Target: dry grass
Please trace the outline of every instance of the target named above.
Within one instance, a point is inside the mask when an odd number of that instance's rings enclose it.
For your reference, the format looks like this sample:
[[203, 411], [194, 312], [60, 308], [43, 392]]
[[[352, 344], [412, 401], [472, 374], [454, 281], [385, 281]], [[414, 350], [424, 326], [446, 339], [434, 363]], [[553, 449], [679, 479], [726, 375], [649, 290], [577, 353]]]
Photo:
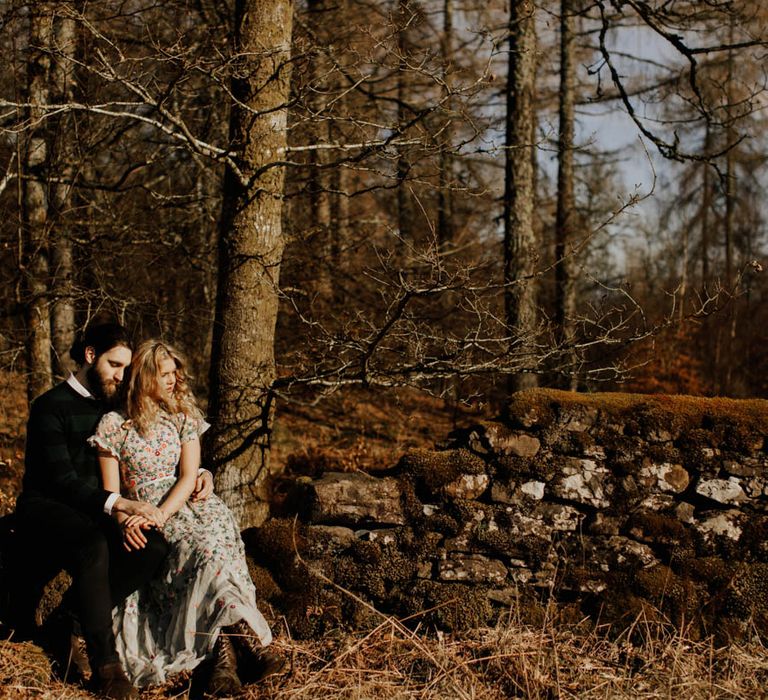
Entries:
[[[316, 641], [293, 641], [285, 634], [274, 643], [291, 658], [291, 674], [264, 684], [247, 686], [241, 696], [243, 700], [375, 700], [498, 700], [515, 697], [542, 698], [764, 698], [768, 684], [768, 651], [759, 641], [716, 649], [710, 641], [694, 641], [667, 627], [638, 620], [632, 629], [613, 640], [600, 628], [585, 632], [584, 626], [555, 628], [547, 623], [537, 628], [511, 620], [494, 628], [475, 630], [460, 637], [428, 634], [410, 630], [392, 618], [385, 618], [377, 628], [366, 634], [341, 634]], [[39, 658], [28, 645], [13, 645], [7, 642], [0, 644], [0, 698], [55, 700], [83, 700], [94, 697], [81, 689], [57, 681], [41, 683]], [[166, 687], [143, 691], [143, 700], [187, 697], [190, 679], [181, 677]]]

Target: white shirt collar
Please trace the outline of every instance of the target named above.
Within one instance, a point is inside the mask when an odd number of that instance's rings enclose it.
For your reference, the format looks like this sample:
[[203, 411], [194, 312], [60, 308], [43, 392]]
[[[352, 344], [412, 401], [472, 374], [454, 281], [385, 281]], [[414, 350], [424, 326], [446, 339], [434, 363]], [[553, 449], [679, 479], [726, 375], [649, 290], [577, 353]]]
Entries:
[[96, 397], [78, 381], [73, 372], [69, 376], [65, 382], [78, 394], [83, 397], [92, 399], [96, 400]]

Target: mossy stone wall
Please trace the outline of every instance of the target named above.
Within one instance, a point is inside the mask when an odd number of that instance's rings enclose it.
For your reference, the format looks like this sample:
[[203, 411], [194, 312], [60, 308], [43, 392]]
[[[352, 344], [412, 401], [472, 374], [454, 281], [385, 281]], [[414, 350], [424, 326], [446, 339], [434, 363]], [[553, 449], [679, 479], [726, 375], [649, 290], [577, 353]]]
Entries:
[[374, 474], [328, 473], [313, 478], [297, 475], [287, 480], [287, 496], [264, 526], [244, 532], [257, 588], [266, 607], [284, 615], [295, 636], [314, 636], [339, 626], [359, 627], [380, 622], [375, 610], [449, 630], [492, 623], [511, 609], [534, 617], [555, 600], [561, 614], [619, 624], [631, 623], [640, 614], [684, 626], [694, 635], [716, 634], [724, 639], [768, 631], [768, 402], [618, 394], [580, 394], [536, 389], [512, 396], [505, 418], [455, 432], [439, 449], [409, 451], [399, 462]]

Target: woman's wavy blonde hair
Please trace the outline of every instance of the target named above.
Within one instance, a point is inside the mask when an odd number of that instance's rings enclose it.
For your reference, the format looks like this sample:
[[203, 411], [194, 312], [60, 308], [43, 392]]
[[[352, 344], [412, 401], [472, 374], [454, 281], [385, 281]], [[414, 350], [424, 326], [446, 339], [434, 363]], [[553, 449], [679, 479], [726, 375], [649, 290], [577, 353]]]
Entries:
[[[146, 434], [151, 426], [156, 420], [160, 409], [172, 414], [183, 413], [192, 419], [200, 419], [202, 415], [195, 398], [187, 383], [188, 375], [186, 371], [187, 362], [183, 355], [171, 345], [161, 340], [151, 339], [142, 343], [133, 353], [125, 396], [126, 414], [140, 434]], [[168, 359], [173, 360], [176, 366], [176, 384], [172, 395], [164, 397], [159, 378], [160, 363]], [[157, 396], [163, 397], [158, 402]]]

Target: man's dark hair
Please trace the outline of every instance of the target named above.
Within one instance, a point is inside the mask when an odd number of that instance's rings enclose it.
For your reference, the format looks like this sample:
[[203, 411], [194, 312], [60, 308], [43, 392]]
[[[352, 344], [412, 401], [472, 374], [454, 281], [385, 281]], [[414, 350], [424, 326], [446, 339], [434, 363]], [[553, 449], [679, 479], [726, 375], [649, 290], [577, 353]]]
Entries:
[[82, 366], [85, 362], [85, 348], [93, 347], [97, 357], [103, 353], [120, 346], [133, 350], [132, 344], [127, 329], [118, 323], [102, 322], [88, 326], [83, 333], [82, 331], [78, 336], [69, 352], [70, 356], [75, 363]]

